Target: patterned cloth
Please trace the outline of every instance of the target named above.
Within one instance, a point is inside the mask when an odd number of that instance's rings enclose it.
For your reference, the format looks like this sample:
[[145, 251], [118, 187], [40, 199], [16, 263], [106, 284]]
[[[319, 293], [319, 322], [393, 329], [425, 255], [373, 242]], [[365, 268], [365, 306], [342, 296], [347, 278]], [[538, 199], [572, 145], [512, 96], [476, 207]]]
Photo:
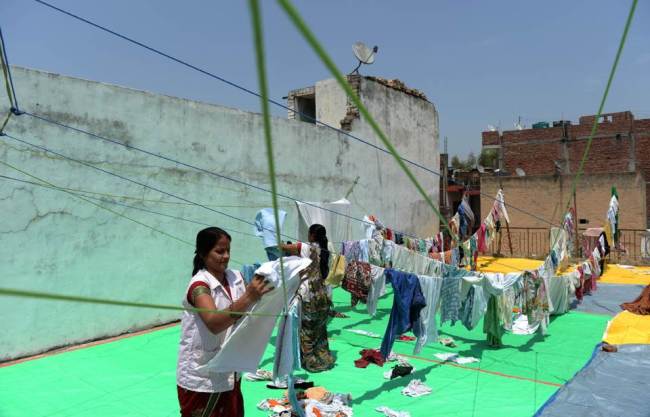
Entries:
[[342, 244], [342, 249], [341, 254], [345, 256], [347, 262], [356, 261], [361, 260], [363, 256], [362, 249], [360, 245], [360, 241], [343, 241]]
[[368, 294], [372, 280], [371, 275], [371, 265], [367, 263], [358, 261], [350, 261], [346, 267], [345, 276], [342, 283], [342, 288], [351, 293], [351, 305], [354, 306], [360, 301], [364, 303], [367, 303]]
[[330, 309], [330, 304], [323, 278], [320, 273], [318, 249], [312, 248], [310, 255], [312, 262], [305, 272], [306, 279], [301, 288], [301, 293], [307, 292], [309, 297], [303, 297], [300, 336], [301, 364], [304, 369], [311, 372], [318, 372], [328, 370], [334, 366], [335, 360], [329, 349], [327, 330], [327, 322]]
[[544, 279], [535, 271], [531, 272], [525, 271], [522, 276], [522, 313], [527, 315], [528, 323], [532, 325], [539, 323], [543, 325], [548, 317], [550, 308], [549, 307], [546, 285]]
[[459, 312], [461, 304], [460, 295], [460, 281], [462, 274], [457, 273], [463, 270], [447, 268], [446, 269], [443, 279], [441, 291], [441, 324], [443, 324], [447, 321], [451, 321], [451, 324], [454, 325], [456, 321], [460, 319]]

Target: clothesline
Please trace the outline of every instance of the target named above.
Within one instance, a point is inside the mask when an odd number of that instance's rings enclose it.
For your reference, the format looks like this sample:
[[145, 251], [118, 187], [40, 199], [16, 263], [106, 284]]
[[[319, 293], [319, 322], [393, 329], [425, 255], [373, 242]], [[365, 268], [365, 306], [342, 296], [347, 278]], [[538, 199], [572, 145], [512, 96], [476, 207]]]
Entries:
[[[475, 326], [481, 318], [491, 313], [491, 317], [486, 317], [484, 327], [491, 344], [500, 345], [501, 326], [512, 326], [512, 308], [505, 308], [516, 305], [517, 301], [525, 307], [522, 311], [529, 317], [529, 326], [539, 328], [545, 334], [549, 315], [555, 311], [562, 313], [567, 310], [569, 294], [574, 293], [580, 300], [584, 288], [588, 291], [596, 289], [595, 282], [602, 272], [599, 263], [606, 252], [604, 242], [598, 245], [581, 264], [577, 266], [575, 271], [556, 277], [555, 273], [560, 263], [568, 258], [569, 243], [573, 237], [573, 217], [570, 212], [564, 218], [563, 227], [559, 231], [548, 256], [540, 267], [531, 271], [521, 271], [508, 274], [486, 273], [470, 271], [456, 263], [449, 264], [433, 259], [434, 253], [425, 256], [418, 252], [396, 244], [381, 234], [387, 230], [380, 227], [373, 231], [372, 239], [346, 242], [342, 246], [342, 255], [347, 263], [342, 281], [343, 288], [352, 294], [353, 300], [365, 297], [370, 313], [376, 303], [374, 299], [380, 295], [382, 284], [376, 281], [385, 279], [386, 271], [395, 270], [418, 277], [422, 283], [426, 277], [439, 280], [438, 287], [446, 287], [446, 293], [438, 292], [442, 304], [451, 303], [449, 307], [441, 308], [441, 321], [460, 319], [459, 313], [462, 309], [469, 326]], [[554, 307], [550, 292], [555, 285], [563, 285], [564, 296], [560, 291], [560, 298], [565, 305]], [[434, 308], [434, 315], [439, 307], [434, 290], [425, 304]], [[371, 268], [359, 267], [365, 263], [377, 267], [387, 267], [381, 274], [369, 274]], [[468, 259], [474, 259], [478, 248], [473, 247]], [[461, 292], [464, 297], [463, 305], [459, 305]], [[366, 288], [363, 288], [363, 279], [364, 273]], [[418, 339], [427, 333], [420, 332]], [[492, 323], [497, 325], [487, 325], [488, 319]], [[487, 294], [489, 301], [485, 300]]]

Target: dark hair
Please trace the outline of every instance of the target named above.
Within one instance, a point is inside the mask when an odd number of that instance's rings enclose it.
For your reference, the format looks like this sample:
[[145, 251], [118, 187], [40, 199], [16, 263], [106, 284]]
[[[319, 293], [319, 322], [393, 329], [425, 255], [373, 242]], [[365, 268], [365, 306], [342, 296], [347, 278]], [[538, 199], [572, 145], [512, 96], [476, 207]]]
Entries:
[[195, 254], [193, 261], [193, 269], [192, 276], [205, 267], [204, 259], [215, 246], [220, 239], [225, 236], [230, 241], [232, 240], [231, 236], [225, 231], [217, 227], [209, 227], [197, 232]]
[[329, 272], [329, 260], [330, 254], [328, 248], [328, 239], [326, 233], [326, 229], [323, 225], [319, 224], [314, 224], [309, 227], [308, 233], [313, 236], [315, 242], [318, 243], [321, 250], [320, 253], [320, 270], [322, 278], [324, 279], [328, 276]]

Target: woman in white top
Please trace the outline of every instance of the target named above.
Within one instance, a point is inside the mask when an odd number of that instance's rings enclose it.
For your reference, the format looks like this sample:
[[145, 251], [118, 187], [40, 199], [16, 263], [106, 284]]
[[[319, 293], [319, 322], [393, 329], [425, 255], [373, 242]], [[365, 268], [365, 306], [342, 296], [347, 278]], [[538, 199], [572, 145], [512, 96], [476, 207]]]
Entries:
[[222, 312], [200, 312], [184, 311], [181, 323], [182, 327], [177, 370], [177, 387], [181, 416], [186, 417], [202, 416], [207, 417], [225, 416], [240, 417], [244, 415], [244, 405], [240, 387], [240, 376], [235, 373], [208, 373], [205, 366], [218, 352], [236, 322], [247, 309], [273, 288], [262, 277], [257, 276], [246, 286], [241, 273], [227, 269], [230, 257], [230, 234], [219, 228], [212, 227], [202, 230], [197, 234], [193, 273], [182, 303], [187, 309], [192, 307], [211, 310], [222, 310]]

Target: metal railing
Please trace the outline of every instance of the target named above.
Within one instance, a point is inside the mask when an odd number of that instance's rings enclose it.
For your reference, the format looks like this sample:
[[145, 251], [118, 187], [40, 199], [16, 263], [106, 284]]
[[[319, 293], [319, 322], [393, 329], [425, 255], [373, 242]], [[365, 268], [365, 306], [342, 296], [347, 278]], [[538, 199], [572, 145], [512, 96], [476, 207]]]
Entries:
[[[491, 242], [490, 249], [492, 254], [500, 254], [506, 256], [522, 257], [540, 259], [544, 258], [548, 254], [550, 247], [550, 233], [548, 228], [532, 228], [510, 227], [510, 241], [512, 245], [512, 251], [511, 253], [507, 230], [504, 228], [502, 232], [500, 252], [498, 251], [499, 247], [498, 237]], [[608, 259], [612, 262], [628, 262], [650, 264], [650, 258], [643, 257], [643, 250], [644, 238], [647, 234], [646, 230], [642, 229], [621, 229], [620, 242], [621, 250], [611, 248], [611, 252]], [[579, 233], [580, 251], [579, 258], [584, 257], [582, 246], [582, 234], [586, 229], [579, 229]]]

